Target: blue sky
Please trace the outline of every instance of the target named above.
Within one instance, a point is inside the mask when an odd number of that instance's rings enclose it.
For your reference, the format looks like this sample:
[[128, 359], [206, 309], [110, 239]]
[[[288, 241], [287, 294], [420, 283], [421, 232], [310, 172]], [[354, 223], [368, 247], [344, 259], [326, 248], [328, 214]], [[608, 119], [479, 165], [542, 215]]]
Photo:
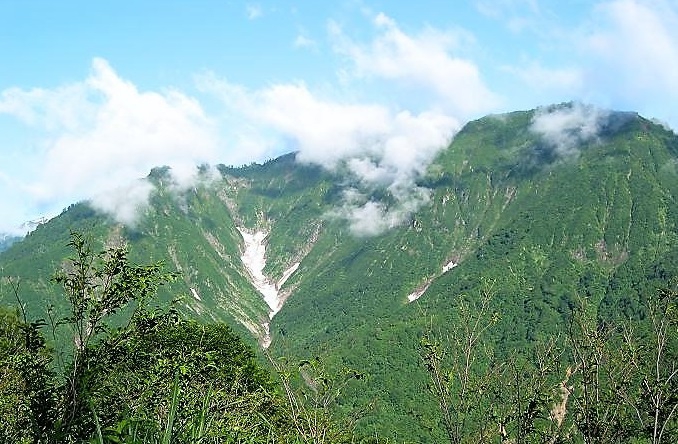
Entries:
[[[150, 188], [138, 182], [155, 165], [171, 165], [180, 187], [191, 183], [197, 162], [239, 164], [265, 160], [298, 149], [301, 160], [331, 167], [344, 160], [365, 180], [384, 181], [395, 190], [406, 189], [465, 122], [484, 115], [574, 100], [604, 108], [636, 111], [678, 129], [678, 2], [659, 0], [532, 0], [308, 1], [148, 0], [144, 1], [0, 0], [0, 216], [0, 232], [10, 231], [23, 222], [42, 215], [53, 216], [75, 201], [92, 197], [102, 210], [120, 215], [119, 221], [133, 221], [121, 201], [142, 203]], [[367, 210], [361, 217], [375, 216]]]

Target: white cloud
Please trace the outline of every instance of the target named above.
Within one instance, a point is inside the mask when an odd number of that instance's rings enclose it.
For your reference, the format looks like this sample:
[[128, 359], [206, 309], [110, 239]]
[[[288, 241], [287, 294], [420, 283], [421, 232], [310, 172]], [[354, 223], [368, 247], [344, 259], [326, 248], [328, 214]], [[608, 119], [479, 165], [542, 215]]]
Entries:
[[341, 215], [349, 220], [350, 228], [353, 233], [358, 236], [372, 236], [377, 235], [393, 227], [398, 223], [397, 214], [389, 214], [383, 204], [373, 201], [369, 201], [361, 205], [353, 205], [349, 203], [342, 209]]
[[300, 34], [295, 39], [293, 44], [295, 48], [313, 48], [317, 47], [317, 42], [305, 36]]
[[493, 19], [502, 21], [511, 32], [518, 33], [522, 32], [528, 29], [536, 29], [536, 23], [542, 19], [542, 14], [537, 0], [475, 0], [476, 9], [482, 14]]
[[395, 113], [383, 105], [371, 104], [347, 103], [317, 98], [304, 84], [280, 84], [258, 90], [250, 91], [226, 81], [212, 77], [203, 79], [201, 84], [204, 89], [220, 95], [224, 104], [249, 118], [248, 123], [264, 135], [274, 133], [278, 136], [271, 139], [271, 143], [280, 143], [285, 140], [293, 142], [289, 147], [299, 151], [298, 160], [305, 162], [317, 163], [331, 169], [336, 167], [340, 162], [353, 157], [375, 156], [385, 165], [400, 172], [421, 173], [426, 164], [450, 139], [461, 124], [458, 120], [445, 114], [433, 112], [425, 112], [415, 115], [405, 111]]
[[513, 86], [515, 93], [507, 88], [506, 93], [514, 103], [524, 103], [528, 106], [563, 101], [578, 100], [615, 109], [632, 109], [650, 117], [659, 116], [675, 124], [678, 119], [674, 104], [678, 96], [678, 7], [675, 1], [659, 0], [599, 0], [590, 4], [572, 5], [564, 15], [561, 9], [565, 6], [527, 0], [499, 0], [495, 2], [476, 0], [478, 10], [510, 27], [511, 19], [522, 20], [529, 24], [521, 28], [521, 34], [506, 41], [507, 54], [521, 54], [520, 59], [511, 61], [501, 69], [520, 82]]
[[541, 137], [554, 148], [556, 153], [561, 156], [578, 155], [578, 147], [581, 143], [596, 140], [602, 126], [610, 115], [609, 111], [578, 103], [564, 105], [551, 108], [541, 108], [536, 111], [531, 124], [530, 129]]
[[300, 160], [313, 162], [331, 166], [347, 156], [371, 150], [372, 144], [370, 139], [387, 131], [390, 118], [388, 109], [379, 105], [345, 104], [318, 99], [303, 85], [282, 84], [273, 86], [256, 92], [252, 95], [253, 101], [246, 109], [254, 116], [281, 133], [295, 141], [300, 153]]
[[90, 92], [81, 83], [59, 87], [51, 90], [37, 88], [29, 90], [24, 90], [14, 87], [3, 90], [0, 96], [0, 113], [12, 115], [27, 125], [42, 128], [48, 131], [60, 131], [64, 129], [71, 131], [80, 131], [83, 126], [87, 125], [96, 105], [94, 102], [96, 98], [91, 96]]
[[[338, 52], [349, 57], [352, 69], [350, 81], [379, 79], [382, 85], [414, 88], [428, 111], [410, 111], [393, 102], [390, 106], [357, 100], [337, 99], [337, 95], [319, 96], [303, 83], [280, 83], [253, 90], [219, 79], [214, 74], [201, 75], [196, 82], [201, 92], [220, 98], [222, 107], [209, 117], [196, 99], [176, 90], [142, 91], [119, 75], [102, 59], [93, 60], [92, 73], [85, 81], [53, 89], [10, 89], [0, 92], [0, 112], [11, 114], [36, 130], [40, 137], [37, 175], [24, 182], [30, 199], [40, 203], [53, 202], [62, 205], [94, 196], [97, 209], [118, 215], [120, 221], [135, 221], [131, 210], [140, 208], [147, 195], [136, 181], [155, 166], [170, 165], [177, 187], [185, 188], [195, 181], [195, 164], [229, 162], [235, 165], [276, 156], [287, 151], [298, 150], [298, 160], [330, 168], [348, 168], [353, 174], [359, 191], [367, 195], [379, 186], [389, 195], [388, 202], [347, 200], [342, 213], [357, 233], [374, 233], [405, 220], [409, 213], [428, 201], [428, 191], [415, 184], [439, 150], [445, 148], [463, 120], [496, 104], [498, 98], [485, 86], [474, 63], [457, 55], [474, 42], [471, 35], [462, 31], [440, 31], [429, 27], [412, 36], [402, 31], [393, 19], [379, 13], [374, 18], [375, 38], [364, 44], [348, 39], [337, 26], [329, 25]], [[123, 187], [132, 182], [135, 197], [125, 206], [115, 192], [104, 198], [102, 192]], [[378, 210], [381, 222], [376, 228], [359, 228]], [[300, 31], [295, 45], [309, 48], [316, 44]], [[247, 5], [248, 17], [255, 19], [263, 13], [258, 4]]]
[[[40, 134], [40, 149], [33, 160], [37, 171], [35, 177], [15, 179], [23, 182], [22, 189], [28, 190], [26, 198], [38, 206], [48, 203], [63, 207], [70, 203], [96, 195], [100, 199], [104, 192], [131, 183], [144, 176], [156, 165], [170, 165], [176, 170], [214, 160], [217, 146], [213, 125], [196, 100], [174, 90], [159, 92], [140, 91], [130, 82], [120, 78], [104, 59], [95, 59], [92, 64], [92, 72], [85, 81], [59, 88], [22, 90], [15, 88], [3, 91], [0, 97], [0, 111], [15, 116]], [[111, 209], [122, 208], [122, 220], [129, 219], [127, 209], [112, 203], [112, 198], [98, 207]], [[137, 193], [134, 207], [144, 194]]]
[[154, 188], [152, 184], [145, 179], [141, 179], [128, 185], [108, 190], [92, 197], [90, 202], [93, 208], [99, 211], [113, 216], [117, 222], [130, 226], [135, 226], [139, 220], [148, 204], [149, 198]]
[[[405, 111], [395, 112], [382, 105], [340, 102], [316, 97], [304, 84], [282, 84], [251, 91], [212, 76], [201, 78], [201, 88], [219, 95], [225, 105], [247, 118], [245, 126], [253, 127], [256, 133], [269, 135], [269, 143], [276, 145], [288, 144], [289, 150], [298, 150], [297, 161], [317, 164], [329, 169], [348, 168], [367, 190], [376, 187], [385, 188], [395, 201], [388, 207], [384, 203], [356, 200], [351, 193], [343, 208], [335, 214], [349, 220], [355, 234], [373, 234], [404, 220], [405, 216], [427, 201], [427, 191], [416, 186], [416, 179], [421, 176], [436, 154], [449, 143], [452, 136], [461, 126], [458, 120], [442, 113], [426, 112], [415, 114]], [[361, 228], [369, 215], [381, 214], [379, 223]]]
[[468, 117], [494, 108], [500, 100], [484, 83], [477, 67], [472, 61], [457, 57], [453, 53], [473, 41], [472, 35], [459, 30], [443, 32], [432, 28], [427, 28], [415, 36], [409, 35], [402, 31], [394, 20], [380, 12], [374, 19], [374, 25], [378, 34], [371, 44], [366, 45], [352, 40], [344, 34], [338, 24], [331, 22], [328, 28], [336, 43], [335, 48], [338, 52], [348, 57], [354, 66], [354, 74], [359, 77], [374, 77], [394, 80], [410, 86], [424, 89], [433, 94], [440, 104], [460, 117]]
[[351, 200], [351, 194], [344, 194], [344, 202], [342, 207], [333, 211], [329, 216], [348, 220], [350, 230], [354, 235], [364, 237], [378, 235], [398, 225], [401, 221], [402, 214], [398, 212], [389, 212], [384, 204], [373, 200], [367, 201], [360, 199], [359, 201]]
[[412, 214], [423, 205], [427, 204], [430, 200], [431, 191], [422, 187], [417, 187], [410, 184], [404, 194], [397, 195], [396, 205], [387, 205], [386, 203], [370, 199], [362, 192], [354, 188], [350, 188], [344, 191], [342, 205], [327, 215], [332, 218], [337, 218], [346, 220], [352, 233], [357, 236], [373, 236], [378, 235], [407, 221]]

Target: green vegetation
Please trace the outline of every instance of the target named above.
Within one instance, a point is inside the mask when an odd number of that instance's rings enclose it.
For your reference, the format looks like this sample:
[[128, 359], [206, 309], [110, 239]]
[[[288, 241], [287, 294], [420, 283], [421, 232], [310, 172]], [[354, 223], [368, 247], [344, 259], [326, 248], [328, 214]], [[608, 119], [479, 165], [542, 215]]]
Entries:
[[[364, 412], [354, 425], [362, 435], [385, 437], [400, 442], [438, 442], [449, 440], [449, 422], [441, 413], [438, 393], [422, 389], [432, 383], [422, 363], [422, 338], [426, 337], [434, 350], [446, 351], [438, 366], [449, 373], [459, 349], [448, 345], [483, 300], [489, 281], [494, 284], [485, 310], [493, 324], [483, 332], [483, 349], [467, 385], [497, 374], [519, 386], [532, 380], [552, 389], [565, 379], [567, 367], [587, 356], [568, 341], [568, 331], [610, 331], [608, 343], [625, 350], [621, 326], [633, 327], [635, 341], [646, 345], [651, 331], [648, 303], [678, 275], [678, 136], [633, 113], [612, 113], [600, 125], [599, 137], [578, 142], [566, 156], [530, 129], [535, 110], [483, 118], [468, 124], [438, 156], [416, 185], [430, 190], [430, 200], [393, 229], [373, 237], [355, 238], [345, 220], [335, 217], [347, 187], [360, 186], [345, 166], [333, 172], [296, 162], [293, 154], [258, 165], [235, 168], [220, 166], [218, 178], [206, 173], [190, 190], [176, 188], [166, 168], [155, 169], [148, 178], [156, 187], [151, 203], [135, 227], [123, 227], [92, 210], [86, 203], [76, 204], [0, 254], [0, 275], [21, 277], [21, 297], [28, 313], [37, 318], [64, 318], [70, 311], [68, 301], [50, 278], [54, 270], [64, 270], [69, 230], [88, 232], [99, 249], [128, 242], [130, 261], [151, 264], [164, 261], [177, 277], [158, 288], [158, 306], [174, 308], [179, 320], [204, 327], [225, 324], [250, 347], [263, 342], [264, 323], [270, 322], [272, 342], [267, 352], [276, 364], [282, 355], [292, 362], [320, 356], [326, 373], [344, 375], [344, 369], [358, 369], [365, 377], [343, 387], [341, 395], [334, 398], [332, 424], [340, 417], [352, 421], [351, 412]], [[243, 240], [237, 228], [267, 231], [265, 274], [275, 283], [293, 264], [301, 264], [280, 289], [290, 296], [273, 319], [242, 264]], [[512, 401], [517, 407], [490, 412], [495, 418], [525, 415], [533, 397], [547, 389], [530, 386]], [[96, 335], [95, 345], [126, 324], [137, 308], [133, 303], [112, 317], [109, 329]], [[533, 436], [525, 428], [532, 421], [506, 422], [507, 432], [517, 440]], [[169, 373], [161, 396], [171, 406], [174, 375]], [[580, 301], [586, 301], [586, 322], [575, 328]], [[387, 203], [393, 200], [388, 189], [367, 190]], [[543, 412], [553, 401], [551, 395], [535, 398]], [[141, 339], [131, 333], [118, 339], [132, 347]], [[550, 353], [555, 354], [556, 368], [539, 366]], [[56, 353], [61, 354], [48, 326], [42, 328]], [[2, 305], [13, 305], [12, 291], [4, 291]], [[466, 415], [467, 407], [457, 407], [450, 417]], [[407, 296], [418, 290], [424, 293], [411, 303]], [[299, 380], [290, 385], [296, 390], [307, 386]], [[544, 377], [526, 377], [541, 368]], [[505, 400], [516, 392], [492, 395]], [[73, 337], [64, 325], [60, 335]], [[499, 373], [491, 363], [504, 363]], [[274, 366], [261, 358], [262, 367]], [[166, 420], [155, 421], [161, 430]], [[443, 273], [449, 263], [458, 265]]]
[[441, 421], [450, 443], [667, 443], [678, 441], [678, 311], [678, 291], [665, 289], [648, 299], [645, 320], [606, 324], [595, 318], [587, 301], [583, 299], [575, 309], [566, 335], [551, 337], [538, 342], [528, 350], [516, 350], [509, 356], [497, 359], [489, 331], [495, 327], [498, 314], [488, 311], [492, 295], [490, 288], [476, 301], [469, 301], [461, 306], [460, 322], [449, 329], [444, 340], [429, 332], [421, 342], [422, 359], [430, 378], [429, 388], [438, 401]]
[[34, 323], [28, 324], [22, 321], [16, 313], [0, 307], [0, 437], [6, 442], [26, 443], [35, 442], [44, 442], [54, 426], [54, 401], [52, 388], [53, 374], [50, 367], [51, 357], [45, 346], [45, 342], [38, 330], [39, 324]]
[[[293, 388], [294, 373], [284, 372], [284, 397], [267, 372], [258, 364], [253, 350], [242, 342], [225, 323], [205, 324], [185, 319], [173, 308], [166, 309], [154, 308], [156, 290], [175, 276], [164, 272], [161, 263], [141, 266], [130, 263], [125, 246], [112, 246], [101, 252], [93, 252], [89, 240], [73, 233], [69, 245], [75, 252], [53, 279], [62, 286], [71, 311], [68, 318], [29, 322], [21, 300], [19, 282], [10, 279], [7, 283], [19, 303], [21, 314], [0, 307], [0, 441], [21, 443], [104, 442], [108, 443], [287, 442], [357, 442], [350, 425], [335, 423], [330, 411], [336, 389], [326, 374], [302, 372], [315, 397]], [[48, 348], [42, 332], [43, 327], [50, 327], [55, 346], [60, 346], [55, 330], [66, 326], [73, 336], [68, 349], [57, 352]]]
[[[255, 354], [225, 324], [205, 324], [183, 319], [175, 309], [150, 309], [156, 288], [174, 276], [163, 273], [161, 264], [140, 266], [129, 263], [125, 247], [113, 247], [95, 254], [84, 237], [74, 234], [69, 245], [76, 251], [65, 270], [53, 277], [62, 284], [73, 311], [63, 322], [75, 334], [67, 365], [55, 372], [52, 353], [41, 333], [44, 321], [28, 322], [21, 303], [17, 312], [0, 307], [0, 439], [6, 442], [188, 443], [207, 442], [259, 443], [321, 443], [392, 442], [377, 436], [359, 439], [354, 430], [368, 408], [346, 410], [344, 392], [354, 382], [366, 379], [364, 374], [346, 368], [341, 375], [331, 375], [320, 358], [301, 361], [296, 368], [269, 356], [269, 360], [280, 380], [277, 384], [257, 362]], [[427, 387], [438, 404], [439, 412], [421, 420], [440, 424], [445, 433], [438, 436], [432, 427], [428, 438], [437, 442], [464, 443], [669, 443], [678, 440], [678, 291], [666, 289], [647, 299], [642, 319], [610, 324], [598, 318], [586, 299], [582, 299], [572, 313], [567, 334], [539, 341], [527, 350], [515, 350], [510, 356], [500, 356], [490, 333], [498, 324], [499, 314], [491, 310], [496, 287], [486, 282], [477, 298], [464, 298], [458, 307], [458, 320], [444, 331], [428, 330], [420, 342], [421, 374], [428, 374]], [[122, 327], [113, 327], [106, 322], [124, 308], [132, 308]], [[20, 302], [20, 286], [10, 279], [9, 286]], [[52, 332], [59, 326], [51, 321]]]

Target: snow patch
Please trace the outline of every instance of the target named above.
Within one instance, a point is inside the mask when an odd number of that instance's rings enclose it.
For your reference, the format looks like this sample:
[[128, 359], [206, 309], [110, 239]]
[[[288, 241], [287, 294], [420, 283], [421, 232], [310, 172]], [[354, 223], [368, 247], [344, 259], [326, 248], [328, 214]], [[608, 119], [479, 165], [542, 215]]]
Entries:
[[251, 232], [243, 228], [237, 228], [243, 238], [245, 247], [241, 259], [251, 278], [251, 282], [263, 297], [270, 309], [269, 318], [272, 319], [281, 309], [285, 299], [285, 295], [279, 290], [287, 280], [298, 268], [301, 263], [296, 263], [285, 271], [277, 283], [268, 277], [264, 275], [263, 270], [266, 264], [266, 247], [265, 240], [268, 234], [263, 231], [259, 231]]
[[261, 293], [270, 309], [269, 317], [272, 318], [279, 311], [281, 303], [277, 286], [273, 283], [263, 274], [263, 270], [266, 264], [266, 260], [265, 256], [266, 248], [264, 243], [267, 233], [262, 231], [258, 231], [251, 233], [242, 228], [238, 228], [243, 238], [245, 246], [241, 259], [250, 275], [253, 286]]
[[196, 300], [201, 301], [201, 299], [196, 289], [191, 287], [190, 290], [193, 296]]
[[407, 296], [408, 302], [412, 302], [420, 298], [427, 290], [431, 284], [431, 282], [427, 282], [425, 285], [420, 287], [412, 293]]
[[444, 265], [442, 269], [442, 273], [445, 273], [458, 266], [458, 262], [457, 264], [455, 261], [451, 261]]
[[410, 293], [407, 297], [408, 303], [410, 303], [420, 298], [428, 289], [434, 280], [441, 275], [446, 273], [459, 265], [458, 263], [452, 260], [445, 264], [442, 268], [441, 274], [430, 278], [429, 280], [417, 288], [414, 292]]

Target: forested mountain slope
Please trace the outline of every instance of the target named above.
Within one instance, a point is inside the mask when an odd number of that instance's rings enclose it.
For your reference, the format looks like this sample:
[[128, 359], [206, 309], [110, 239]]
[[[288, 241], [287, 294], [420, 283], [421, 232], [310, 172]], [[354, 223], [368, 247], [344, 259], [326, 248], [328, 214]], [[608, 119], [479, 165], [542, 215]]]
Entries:
[[[678, 217], [678, 137], [672, 132], [634, 113], [604, 112], [579, 105], [567, 104], [543, 109], [488, 117], [469, 123], [410, 186], [411, 205], [404, 205], [398, 189], [361, 182], [347, 162], [331, 170], [297, 162], [293, 153], [257, 166], [200, 168], [200, 178], [189, 188], [177, 188], [168, 169], [156, 168], [147, 178], [156, 188], [150, 203], [134, 226], [122, 226], [83, 203], [76, 204], [0, 254], [2, 276], [22, 276], [22, 294], [37, 317], [50, 302], [59, 308], [58, 294], [48, 280], [65, 255], [70, 230], [86, 232], [105, 243], [129, 242], [140, 260], [164, 260], [181, 278], [165, 289], [167, 299], [182, 294], [181, 310], [199, 319], [225, 321], [278, 356], [323, 357], [331, 368], [352, 367], [370, 375], [358, 391], [342, 397], [342, 408], [374, 400], [375, 409], [366, 415], [361, 427], [423, 442], [436, 434], [436, 403], [425, 390], [427, 376], [421, 364], [419, 340], [428, 331], [442, 332], [458, 319], [458, 304], [490, 291], [498, 321], [491, 331], [498, 354], [508, 354], [540, 338], [563, 331], [576, 300], [586, 297], [602, 320], [640, 316], [643, 299], [678, 273], [676, 221]], [[380, 214], [395, 215], [382, 230], [360, 229], [369, 219], [348, 218], [346, 213], [370, 209], [372, 204], [393, 211]]]

